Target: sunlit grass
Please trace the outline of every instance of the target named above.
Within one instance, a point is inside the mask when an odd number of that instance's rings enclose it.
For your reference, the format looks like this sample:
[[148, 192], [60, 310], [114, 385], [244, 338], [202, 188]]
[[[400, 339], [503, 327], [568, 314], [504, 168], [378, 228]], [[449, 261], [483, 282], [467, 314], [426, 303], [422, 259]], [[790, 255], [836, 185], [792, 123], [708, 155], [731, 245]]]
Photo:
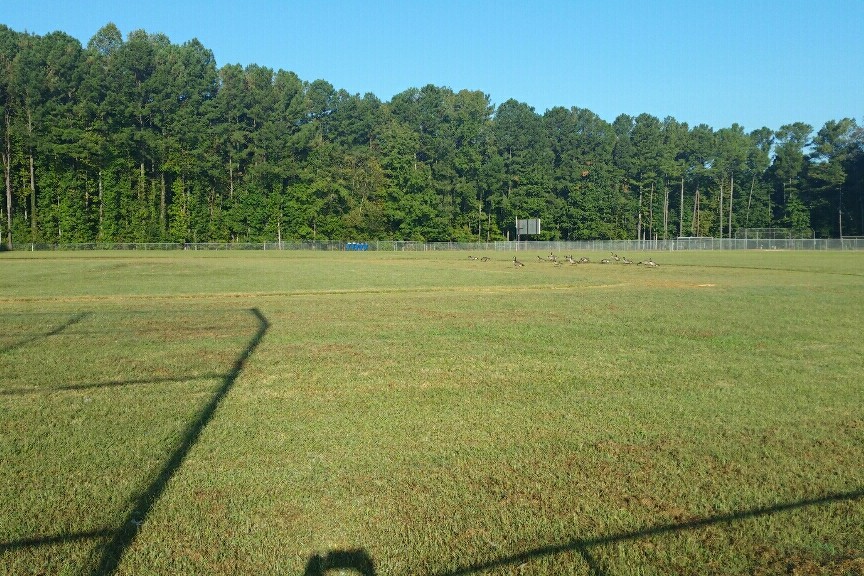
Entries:
[[[0, 473], [6, 481], [0, 492], [0, 567], [14, 573], [95, 574], [147, 488], [210, 400], [250, 350], [230, 388], [122, 551], [118, 574], [304, 573], [314, 555], [357, 550], [374, 562], [376, 574], [642, 574], [861, 573], [864, 562], [864, 388], [862, 382], [864, 255], [852, 253], [686, 253], [653, 254], [658, 269], [616, 264], [555, 267], [525, 253], [525, 268], [512, 267], [512, 254], [491, 254], [492, 262], [469, 261], [466, 254], [259, 253], [187, 255], [113, 253], [27, 258], [0, 256]], [[250, 309], [266, 318], [266, 334], [255, 342], [261, 327]]]

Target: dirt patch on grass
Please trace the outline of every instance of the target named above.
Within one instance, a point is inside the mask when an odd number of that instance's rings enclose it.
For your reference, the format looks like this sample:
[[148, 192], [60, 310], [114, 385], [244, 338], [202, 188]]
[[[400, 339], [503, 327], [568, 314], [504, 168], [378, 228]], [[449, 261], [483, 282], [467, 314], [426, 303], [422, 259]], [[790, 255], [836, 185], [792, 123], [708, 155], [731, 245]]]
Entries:
[[651, 280], [644, 283], [644, 285], [653, 288], [682, 289], [702, 289], [717, 288], [717, 283], [690, 282], [667, 280], [661, 280], [655, 281]]

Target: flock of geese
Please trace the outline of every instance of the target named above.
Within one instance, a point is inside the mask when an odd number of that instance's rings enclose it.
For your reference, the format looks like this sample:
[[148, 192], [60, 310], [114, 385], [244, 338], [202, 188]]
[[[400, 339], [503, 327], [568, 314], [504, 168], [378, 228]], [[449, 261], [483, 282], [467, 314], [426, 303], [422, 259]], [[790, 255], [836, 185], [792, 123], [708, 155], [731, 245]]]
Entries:
[[[572, 255], [564, 256], [563, 261], [551, 251], [548, 256], [544, 258], [538, 255], [538, 260], [542, 262], [550, 262], [555, 266], [562, 266], [564, 261], [571, 265], [592, 263], [589, 257], [581, 257], [575, 260]], [[620, 256], [612, 251], [611, 258], [604, 258], [598, 261], [602, 264], [618, 263], [625, 264], [634, 264], [634, 262], [625, 256]], [[647, 267], [656, 267], [659, 265], [651, 258], [642, 261], [636, 262], [637, 265], [643, 265]], [[523, 267], [524, 263], [520, 261], [514, 255], [513, 262], [514, 267]], [[477, 260], [485, 262], [491, 259], [486, 256], [479, 258], [472, 256], [468, 257], [472, 260]]]

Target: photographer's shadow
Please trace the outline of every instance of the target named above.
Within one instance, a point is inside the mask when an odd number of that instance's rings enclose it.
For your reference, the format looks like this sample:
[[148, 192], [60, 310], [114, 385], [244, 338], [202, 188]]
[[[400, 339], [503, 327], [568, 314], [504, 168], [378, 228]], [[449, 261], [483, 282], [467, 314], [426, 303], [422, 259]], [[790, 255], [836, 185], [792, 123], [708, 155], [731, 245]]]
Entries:
[[363, 549], [355, 550], [342, 550], [330, 551], [325, 555], [315, 554], [310, 557], [304, 572], [304, 576], [325, 576], [330, 570], [353, 570], [362, 576], [375, 576], [376, 572], [374, 567], [374, 563], [370, 555]]

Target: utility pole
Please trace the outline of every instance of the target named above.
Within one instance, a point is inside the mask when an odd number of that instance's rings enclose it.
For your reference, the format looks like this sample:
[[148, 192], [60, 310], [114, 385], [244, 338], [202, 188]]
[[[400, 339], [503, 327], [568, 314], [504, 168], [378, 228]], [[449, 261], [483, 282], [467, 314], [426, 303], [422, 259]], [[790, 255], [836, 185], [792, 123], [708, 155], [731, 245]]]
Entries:
[[838, 212], [838, 216], [839, 236], [841, 240], [843, 239], [842, 218], [842, 183], [839, 188], [839, 197]]

